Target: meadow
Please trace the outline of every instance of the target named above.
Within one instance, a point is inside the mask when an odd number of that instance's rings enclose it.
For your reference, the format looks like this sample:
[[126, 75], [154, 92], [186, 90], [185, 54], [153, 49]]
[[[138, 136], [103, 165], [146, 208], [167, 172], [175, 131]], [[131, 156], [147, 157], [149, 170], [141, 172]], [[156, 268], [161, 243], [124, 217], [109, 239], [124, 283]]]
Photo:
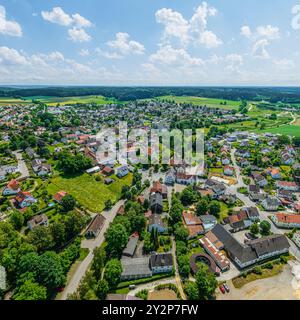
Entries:
[[75, 197], [79, 203], [85, 207], [92, 212], [101, 212], [105, 207], [105, 202], [108, 200], [115, 202], [119, 200], [121, 196], [122, 187], [126, 185], [131, 185], [132, 181], [132, 174], [120, 179], [114, 176], [111, 177], [116, 181], [110, 185], [105, 185], [103, 181], [96, 181], [93, 175], [84, 174], [77, 176], [70, 177], [58, 176], [53, 178], [47, 188], [48, 193], [52, 195], [61, 190], [63, 190]]

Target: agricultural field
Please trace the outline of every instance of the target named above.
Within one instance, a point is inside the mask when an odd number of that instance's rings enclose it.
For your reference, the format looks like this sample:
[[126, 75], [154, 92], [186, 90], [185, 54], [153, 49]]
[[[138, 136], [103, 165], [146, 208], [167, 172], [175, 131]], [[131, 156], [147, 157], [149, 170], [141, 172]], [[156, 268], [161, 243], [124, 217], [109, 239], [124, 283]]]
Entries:
[[101, 212], [105, 207], [105, 202], [110, 199], [114, 202], [120, 199], [123, 185], [131, 185], [132, 179], [132, 175], [130, 174], [122, 179], [118, 179], [116, 176], [111, 177], [116, 181], [110, 185], [106, 185], [101, 181], [96, 181], [94, 176], [85, 174], [79, 176], [69, 177], [58, 176], [53, 178], [50, 183], [47, 187], [48, 192], [52, 195], [61, 190], [63, 190], [67, 192], [76, 198], [79, 203], [84, 206], [89, 210], [93, 212]]
[[28, 104], [28, 102], [22, 99], [17, 98], [1, 97], [0, 98], [0, 106], [7, 105], [21, 105], [19, 104], [23, 105]]
[[276, 134], [282, 134], [296, 137], [300, 137], [300, 126], [294, 125], [283, 125], [283, 126], [272, 128], [261, 131], [259, 132], [268, 132]]
[[60, 97], [40, 96], [35, 96], [31, 97], [25, 97], [26, 101], [38, 100], [48, 105], [53, 106], [57, 105], [58, 103], [62, 105], [74, 104], [79, 103], [92, 103], [103, 104], [116, 103], [117, 101], [113, 99], [102, 97], [104, 96], [88, 96], [68, 97]]
[[[169, 100], [174, 101], [177, 103], [190, 103], [196, 105], [205, 105], [208, 107], [216, 108], [231, 109], [236, 109], [240, 106], [240, 101], [236, 101], [219, 99], [207, 98], [201, 97], [181, 96], [162, 96], [157, 98], [159, 100]], [[226, 104], [225, 105], [222, 103], [226, 102]]]

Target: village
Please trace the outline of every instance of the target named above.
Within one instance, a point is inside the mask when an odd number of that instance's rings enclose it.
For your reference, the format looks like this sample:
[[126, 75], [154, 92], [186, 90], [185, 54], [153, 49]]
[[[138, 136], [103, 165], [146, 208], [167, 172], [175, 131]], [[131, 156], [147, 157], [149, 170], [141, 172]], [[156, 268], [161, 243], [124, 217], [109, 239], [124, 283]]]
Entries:
[[[27, 106], [0, 106], [1, 145], [0, 179], [2, 194], [0, 201], [0, 235], [5, 235], [1, 244], [1, 264], [7, 268], [10, 278], [14, 280], [4, 296], [19, 300], [29, 283], [20, 279], [32, 270], [33, 259], [47, 259], [51, 270], [59, 275], [55, 281], [37, 281], [38, 274], [30, 281], [35, 284], [40, 298], [45, 299], [52, 295], [57, 299], [112, 299], [159, 299], [163, 296], [172, 299], [200, 299], [213, 297], [217, 292], [226, 295], [231, 289], [227, 283], [241, 278], [248, 279], [252, 274], [263, 275], [266, 270], [272, 270], [300, 260], [300, 183], [299, 143], [297, 139], [282, 135], [222, 129], [219, 124], [247, 121], [249, 116], [231, 110], [152, 100], [135, 102], [124, 105], [80, 105], [48, 107], [42, 104], [31, 104]], [[97, 132], [103, 128], [116, 128], [120, 120], [127, 122], [130, 128], [159, 128], [165, 129], [207, 127], [205, 143], [205, 162], [199, 171], [187, 164], [142, 165], [136, 163], [122, 164], [115, 161], [100, 162], [96, 155], [100, 143], [97, 139]], [[209, 291], [201, 297], [198, 292], [204, 277], [209, 277]], [[128, 141], [127, 153], [135, 153], [134, 142]], [[10, 266], [7, 257], [15, 258], [17, 265]]]

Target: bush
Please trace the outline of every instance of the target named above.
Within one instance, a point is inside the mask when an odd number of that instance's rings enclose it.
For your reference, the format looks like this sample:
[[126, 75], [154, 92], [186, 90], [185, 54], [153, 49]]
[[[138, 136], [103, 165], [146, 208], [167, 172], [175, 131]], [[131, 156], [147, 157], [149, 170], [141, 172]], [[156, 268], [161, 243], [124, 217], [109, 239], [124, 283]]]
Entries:
[[259, 268], [258, 266], [254, 268], [253, 268], [252, 272], [255, 274], [260, 275], [262, 274], [262, 270], [260, 266]]
[[270, 262], [266, 264], [262, 267], [265, 269], [267, 269], [272, 270], [273, 268], [273, 264]]
[[280, 262], [284, 264], [286, 264], [288, 262], [288, 258], [285, 256], [281, 256], [280, 258]]
[[135, 296], [144, 300], [147, 300], [148, 296], [148, 290], [144, 289], [145, 290], [142, 290], [137, 293], [136, 294]]

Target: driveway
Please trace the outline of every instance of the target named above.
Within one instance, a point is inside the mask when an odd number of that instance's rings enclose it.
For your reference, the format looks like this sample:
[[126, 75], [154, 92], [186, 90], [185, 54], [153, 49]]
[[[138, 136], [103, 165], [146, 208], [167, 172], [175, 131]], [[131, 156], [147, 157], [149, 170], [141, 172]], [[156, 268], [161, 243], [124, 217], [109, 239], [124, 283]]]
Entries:
[[18, 168], [21, 174], [21, 176], [17, 179], [24, 179], [29, 177], [30, 176], [29, 171], [26, 164], [24, 160], [23, 161], [22, 152], [20, 151], [13, 151], [12, 153], [15, 155], [18, 163]]

